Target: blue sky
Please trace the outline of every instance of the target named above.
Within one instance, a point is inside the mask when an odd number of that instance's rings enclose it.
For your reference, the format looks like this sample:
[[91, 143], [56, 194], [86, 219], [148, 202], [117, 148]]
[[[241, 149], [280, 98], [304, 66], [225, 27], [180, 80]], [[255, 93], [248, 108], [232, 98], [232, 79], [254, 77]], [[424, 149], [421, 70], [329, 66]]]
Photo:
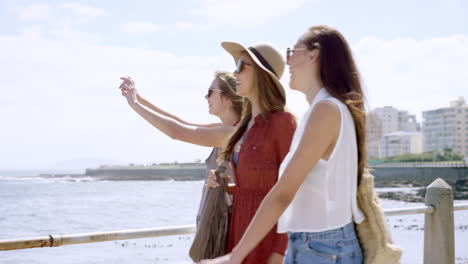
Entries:
[[[248, 44], [264, 41], [271, 42], [283, 51], [294, 44], [298, 36], [312, 25], [325, 24], [338, 28], [349, 41], [363, 78], [371, 108], [390, 105], [420, 116], [422, 111], [446, 106], [460, 95], [468, 99], [468, 2], [460, 0], [436, 1], [329, 1], [320, 0], [258, 1], [251, 0], [149, 1], [25, 1], [0, 0], [0, 45], [2, 96], [0, 100], [0, 169], [63, 168], [90, 166], [103, 162], [113, 163], [191, 161], [205, 158], [209, 153], [209, 149], [173, 141], [148, 125], [128, 107], [116, 88], [122, 75], [133, 76], [142, 95], [159, 106], [186, 119], [198, 122], [209, 122], [217, 120], [208, 114], [206, 103], [203, 98], [214, 70], [234, 68], [232, 60], [219, 45], [221, 41], [228, 40]], [[300, 117], [307, 106], [302, 95], [288, 90], [288, 107]], [[287, 88], [288, 77], [286, 73], [282, 80]]]

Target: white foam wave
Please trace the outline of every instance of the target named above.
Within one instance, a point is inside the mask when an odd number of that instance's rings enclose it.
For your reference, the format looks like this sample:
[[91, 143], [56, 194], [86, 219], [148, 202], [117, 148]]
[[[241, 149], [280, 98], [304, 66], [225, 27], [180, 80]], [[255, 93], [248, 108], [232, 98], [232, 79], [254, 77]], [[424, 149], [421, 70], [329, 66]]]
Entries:
[[89, 177], [90, 176], [77, 177], [75, 176], [73, 177], [69, 175], [63, 175], [65, 176], [58, 177], [36, 176], [10, 177], [12, 176], [0, 176], [0, 181], [25, 182], [28, 181], [30, 182], [43, 183], [50, 183], [71, 182], [90, 182], [97, 181], [100, 179]]

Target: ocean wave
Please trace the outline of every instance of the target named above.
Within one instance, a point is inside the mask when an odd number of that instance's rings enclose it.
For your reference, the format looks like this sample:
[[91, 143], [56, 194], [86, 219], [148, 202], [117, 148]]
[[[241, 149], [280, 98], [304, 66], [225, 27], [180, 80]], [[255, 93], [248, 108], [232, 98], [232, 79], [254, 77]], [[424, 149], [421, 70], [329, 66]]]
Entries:
[[0, 176], [0, 181], [21, 182], [25, 182], [46, 183], [50, 183], [71, 182], [88, 182], [99, 181], [99, 179], [87, 176], [81, 177], [73, 177], [69, 175], [63, 175], [65, 176], [56, 177], [50, 176], [52, 177], [42, 176], [22, 176], [18, 177], [6, 176]]
[[60, 179], [64, 181], [75, 182], [86, 182], [101, 181], [97, 178], [89, 177], [90, 176], [78, 177], [73, 177], [66, 175], [68, 176], [65, 176], [58, 179]]

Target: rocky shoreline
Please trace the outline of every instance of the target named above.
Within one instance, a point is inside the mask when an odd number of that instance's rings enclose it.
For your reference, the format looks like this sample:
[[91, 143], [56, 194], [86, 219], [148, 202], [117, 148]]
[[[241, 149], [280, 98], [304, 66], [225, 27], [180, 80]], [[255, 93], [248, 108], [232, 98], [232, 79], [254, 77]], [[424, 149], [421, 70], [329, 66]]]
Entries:
[[[410, 202], [424, 202], [424, 198], [426, 193], [426, 186], [422, 186], [416, 182], [406, 181], [388, 183], [384, 185], [378, 183], [378, 179], [376, 182], [376, 187], [421, 187], [411, 192], [405, 191], [393, 191], [379, 192], [378, 194], [380, 198]], [[454, 181], [446, 181], [452, 187], [454, 196], [454, 200], [468, 200], [468, 178], [465, 178]]]

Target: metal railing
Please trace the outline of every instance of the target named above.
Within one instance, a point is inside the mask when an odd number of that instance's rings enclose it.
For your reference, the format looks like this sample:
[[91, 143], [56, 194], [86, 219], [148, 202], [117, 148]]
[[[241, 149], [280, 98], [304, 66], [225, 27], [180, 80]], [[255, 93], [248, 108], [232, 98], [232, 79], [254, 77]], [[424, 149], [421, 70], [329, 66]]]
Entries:
[[91, 233], [87, 233], [64, 235], [52, 235], [41, 237], [16, 239], [12, 240], [0, 240], [0, 251], [5, 250], [12, 250], [43, 247], [56, 247], [65, 245], [69, 245], [87, 243], [92, 243], [109, 241], [133, 239], [167, 236], [190, 234], [195, 233], [196, 229], [195, 225], [188, 225], [184, 226], [180, 226], [156, 228], [138, 229], [123, 230], [115, 231]]
[[386, 162], [379, 163], [375, 163], [368, 165], [372, 168], [384, 168], [388, 167], [409, 168], [432, 168], [436, 167], [441, 168], [453, 167], [458, 168], [464, 168], [468, 167], [468, 163], [464, 161], [448, 162], [398, 162], [388, 161]]
[[[454, 230], [453, 211], [468, 210], [468, 204], [453, 204], [453, 195], [451, 187], [444, 181], [439, 178], [428, 186], [425, 199], [425, 205], [417, 207], [388, 209], [384, 210], [385, 216], [393, 216], [419, 214], [425, 214], [424, 243], [424, 264], [441, 263], [454, 263]], [[52, 235], [41, 237], [16, 239], [10, 240], [0, 240], [0, 251], [42, 247], [55, 247], [66, 245], [132, 239], [167, 236], [191, 234], [195, 233], [196, 229], [195, 225], [169, 227], [125, 230], [106, 232], [77, 234], [65, 235]]]

